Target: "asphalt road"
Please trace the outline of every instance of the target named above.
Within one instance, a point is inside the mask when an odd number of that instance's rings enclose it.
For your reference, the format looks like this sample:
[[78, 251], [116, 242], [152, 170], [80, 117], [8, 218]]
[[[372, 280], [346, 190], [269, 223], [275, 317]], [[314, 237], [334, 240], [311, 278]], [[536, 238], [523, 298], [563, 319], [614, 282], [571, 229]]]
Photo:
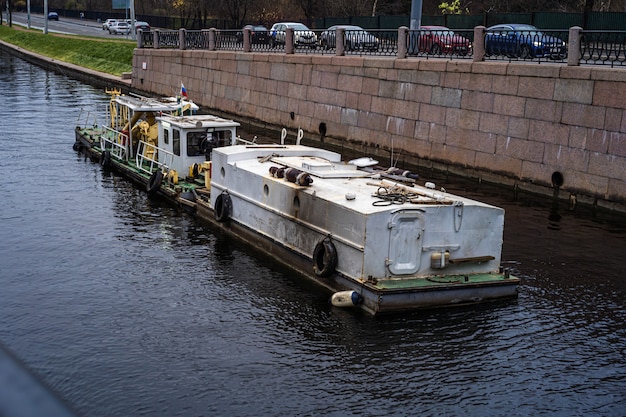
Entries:
[[[102, 24], [92, 20], [67, 18], [60, 16], [58, 21], [47, 21], [48, 27], [48, 32], [53, 33], [61, 33], [85, 36], [92, 36], [108, 38], [117, 38], [136, 39], [134, 34], [122, 35], [112, 35], [107, 31], [102, 29]], [[44, 30], [46, 20], [43, 15], [30, 13], [30, 27], [34, 29]], [[18, 25], [26, 27], [28, 23], [28, 14], [15, 12], [12, 15], [12, 21], [14, 25]], [[2, 13], [3, 21], [6, 22], [6, 13]]]

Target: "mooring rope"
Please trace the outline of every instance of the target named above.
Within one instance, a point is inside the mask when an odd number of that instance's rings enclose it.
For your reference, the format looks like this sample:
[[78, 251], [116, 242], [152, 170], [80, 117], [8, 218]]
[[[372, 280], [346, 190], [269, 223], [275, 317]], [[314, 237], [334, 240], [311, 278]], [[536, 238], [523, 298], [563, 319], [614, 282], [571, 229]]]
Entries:
[[400, 205], [405, 203], [418, 204], [431, 204], [448, 205], [453, 204], [453, 201], [445, 199], [428, 196], [425, 195], [416, 191], [414, 192], [407, 189], [407, 187], [397, 186], [387, 186], [376, 184], [378, 187], [377, 191], [372, 195], [380, 199], [373, 202], [372, 206], [379, 206]]
[[380, 200], [371, 203], [375, 206], [385, 206], [389, 205], [396, 204], [400, 205], [406, 203], [410, 203], [419, 198], [419, 194], [412, 192], [410, 192], [403, 188], [397, 187], [391, 187], [379, 186], [375, 194]]

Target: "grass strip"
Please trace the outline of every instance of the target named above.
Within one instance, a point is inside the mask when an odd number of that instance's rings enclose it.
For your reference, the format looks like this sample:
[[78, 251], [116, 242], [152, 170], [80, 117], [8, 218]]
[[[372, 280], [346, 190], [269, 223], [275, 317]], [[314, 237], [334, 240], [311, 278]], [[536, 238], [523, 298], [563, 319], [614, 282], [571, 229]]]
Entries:
[[132, 61], [133, 51], [136, 46], [136, 42], [129, 40], [113, 40], [51, 33], [45, 34], [38, 30], [30, 30], [17, 26], [9, 27], [3, 24], [0, 28], [0, 39], [6, 42], [36, 53], [61, 61], [70, 63], [97, 71], [119, 76], [124, 72], [130, 72], [132, 68]]

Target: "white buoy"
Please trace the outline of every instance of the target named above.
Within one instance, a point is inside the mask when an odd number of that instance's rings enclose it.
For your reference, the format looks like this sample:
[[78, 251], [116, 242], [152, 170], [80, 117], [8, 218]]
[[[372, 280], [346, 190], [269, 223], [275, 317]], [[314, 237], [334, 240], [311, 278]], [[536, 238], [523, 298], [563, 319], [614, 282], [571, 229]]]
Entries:
[[358, 167], [366, 167], [373, 166], [379, 163], [378, 162], [378, 161], [373, 159], [370, 157], [361, 157], [363, 158], [359, 158], [348, 161], [348, 164], [357, 166]]
[[362, 301], [362, 296], [358, 292], [351, 290], [346, 291], [342, 291], [334, 293], [331, 298], [331, 304], [336, 307], [350, 307], [354, 306], [358, 304]]

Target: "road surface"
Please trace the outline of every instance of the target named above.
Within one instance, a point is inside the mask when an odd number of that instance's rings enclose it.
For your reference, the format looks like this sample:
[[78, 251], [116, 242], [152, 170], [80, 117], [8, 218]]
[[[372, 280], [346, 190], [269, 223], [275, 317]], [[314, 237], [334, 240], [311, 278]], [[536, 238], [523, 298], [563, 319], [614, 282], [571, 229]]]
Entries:
[[[47, 21], [48, 25], [48, 32], [53, 33], [61, 33], [84, 36], [90, 36], [110, 38], [117, 38], [136, 39], [134, 34], [122, 35], [112, 35], [107, 31], [102, 29], [102, 23], [92, 20], [68, 18], [60, 16], [58, 21]], [[44, 16], [40, 14], [36, 14], [30, 13], [30, 28], [44, 31], [46, 20]], [[28, 13], [13, 12], [12, 17], [12, 24], [28, 27]], [[6, 24], [6, 13], [2, 13], [3, 24]]]

